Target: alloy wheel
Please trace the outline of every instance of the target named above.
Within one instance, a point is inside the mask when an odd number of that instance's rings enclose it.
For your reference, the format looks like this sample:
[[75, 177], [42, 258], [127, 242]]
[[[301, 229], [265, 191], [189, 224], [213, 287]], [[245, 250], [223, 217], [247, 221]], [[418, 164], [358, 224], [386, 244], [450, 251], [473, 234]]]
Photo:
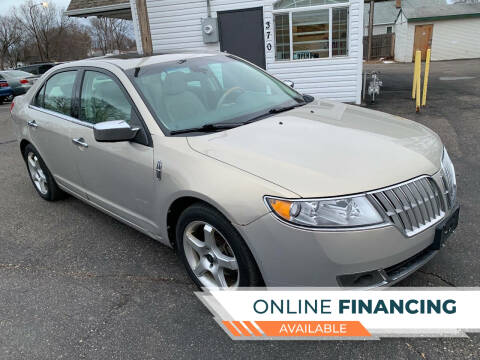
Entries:
[[41, 165], [38, 158], [33, 152], [29, 152], [27, 156], [27, 162], [29, 171], [34, 184], [37, 189], [42, 195], [46, 195], [48, 192], [48, 182], [45, 174], [41, 167]]
[[240, 274], [237, 260], [233, 251], [226, 238], [213, 226], [203, 221], [194, 221], [186, 225], [183, 236], [183, 245], [187, 261], [192, 271], [203, 286], [208, 287], [236, 288], [239, 284]]

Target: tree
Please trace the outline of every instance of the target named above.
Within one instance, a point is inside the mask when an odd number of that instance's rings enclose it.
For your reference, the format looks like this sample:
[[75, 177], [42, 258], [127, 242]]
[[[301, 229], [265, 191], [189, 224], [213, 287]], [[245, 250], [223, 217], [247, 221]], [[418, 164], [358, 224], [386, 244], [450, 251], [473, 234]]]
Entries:
[[75, 19], [70, 19], [71, 21], [64, 27], [63, 31], [57, 33], [53, 39], [54, 48], [50, 52], [51, 59], [54, 59], [60, 61], [81, 59], [87, 57], [91, 49], [92, 43], [88, 27], [82, 25]]
[[17, 8], [13, 7], [10, 12], [12, 16], [0, 17], [0, 68], [11, 67], [16, 67], [19, 62], [26, 63], [52, 61], [69, 61], [88, 57], [92, 47], [100, 48], [104, 54], [117, 50], [123, 51], [133, 49], [136, 43], [130, 37], [132, 30], [131, 22], [125, 20], [105, 18], [90, 18], [90, 26], [84, 25], [77, 19], [64, 16], [64, 9], [57, 8], [53, 2], [49, 1], [48, 7], [42, 6], [39, 0], [26, 0]]
[[15, 48], [21, 43], [22, 39], [22, 35], [20, 25], [17, 20], [13, 17], [9, 16], [0, 16], [0, 69], [4, 70], [5, 66], [5, 62], [9, 60], [10, 56], [15, 52]]
[[66, 25], [63, 18], [64, 18], [53, 3], [48, 5], [48, 7], [41, 6], [32, 0], [29, 0], [19, 7], [18, 11], [15, 11], [15, 17], [29, 37], [35, 39], [39, 57], [41, 61], [45, 61], [49, 59], [50, 53], [52, 46], [52, 38], [56, 32], [62, 32]]
[[93, 46], [101, 50], [104, 55], [113, 51], [118, 50], [123, 51], [132, 49], [132, 41], [129, 36], [131, 23], [122, 19], [117, 19], [101, 17], [99, 18], [90, 18], [91, 33], [93, 44]]

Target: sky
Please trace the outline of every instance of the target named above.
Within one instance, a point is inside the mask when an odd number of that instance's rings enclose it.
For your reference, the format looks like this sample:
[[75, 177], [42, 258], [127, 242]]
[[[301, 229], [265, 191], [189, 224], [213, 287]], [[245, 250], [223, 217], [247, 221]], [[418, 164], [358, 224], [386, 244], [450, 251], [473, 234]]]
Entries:
[[[26, 2], [28, 0], [0, 0], [0, 15], [5, 16], [5, 15], [9, 15], [9, 11], [13, 5], [18, 7], [18, 6]], [[47, 1], [49, 3], [55, 3], [58, 8], [67, 8], [70, 2], [70, 0], [38, 0], [39, 4], [43, 1]]]

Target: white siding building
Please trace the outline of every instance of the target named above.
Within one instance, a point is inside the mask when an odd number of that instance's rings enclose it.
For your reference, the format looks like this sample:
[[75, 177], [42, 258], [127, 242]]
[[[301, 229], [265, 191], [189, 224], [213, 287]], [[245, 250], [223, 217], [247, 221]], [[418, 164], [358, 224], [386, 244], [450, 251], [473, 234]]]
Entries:
[[[194, 50], [199, 51], [225, 50], [252, 61], [280, 79], [293, 81], [297, 90], [317, 97], [355, 103], [360, 103], [361, 99], [363, 14], [363, 0], [283, 0], [277, 1], [237, 0], [146, 0], [154, 53]], [[202, 21], [209, 16], [218, 19], [219, 42], [205, 43]], [[135, 0], [130, 0], [135, 31], [137, 39], [137, 47], [141, 50]], [[260, 14], [261, 20], [258, 25], [255, 21], [255, 14]], [[260, 40], [261, 48], [256, 45]]]
[[424, 56], [426, 49], [431, 48], [431, 60], [445, 60], [475, 58], [480, 57], [480, 46], [478, 38], [480, 31], [480, 4], [457, 4], [447, 5], [445, 1], [435, 0], [402, 0], [402, 8], [395, 25], [396, 40], [395, 45], [395, 61], [410, 62], [414, 59], [414, 50], [421, 50]]

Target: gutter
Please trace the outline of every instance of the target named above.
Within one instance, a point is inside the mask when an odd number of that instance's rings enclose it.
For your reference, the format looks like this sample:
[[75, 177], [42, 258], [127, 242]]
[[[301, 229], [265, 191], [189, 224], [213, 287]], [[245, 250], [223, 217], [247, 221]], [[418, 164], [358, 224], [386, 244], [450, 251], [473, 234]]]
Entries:
[[425, 17], [411, 18], [407, 18], [408, 23], [409, 22], [423, 22], [427, 21], [444, 20], [448, 20], [464, 18], [473, 18], [480, 17], [480, 13], [472, 13], [468, 14], [459, 14], [453, 15], [437, 16]]
[[79, 16], [94, 15], [92, 14], [107, 12], [121, 10], [131, 10], [130, 2], [126, 2], [126, 3], [110, 5], [101, 6], [89, 8], [86, 8], [70, 10], [65, 11], [64, 14], [68, 16]]

